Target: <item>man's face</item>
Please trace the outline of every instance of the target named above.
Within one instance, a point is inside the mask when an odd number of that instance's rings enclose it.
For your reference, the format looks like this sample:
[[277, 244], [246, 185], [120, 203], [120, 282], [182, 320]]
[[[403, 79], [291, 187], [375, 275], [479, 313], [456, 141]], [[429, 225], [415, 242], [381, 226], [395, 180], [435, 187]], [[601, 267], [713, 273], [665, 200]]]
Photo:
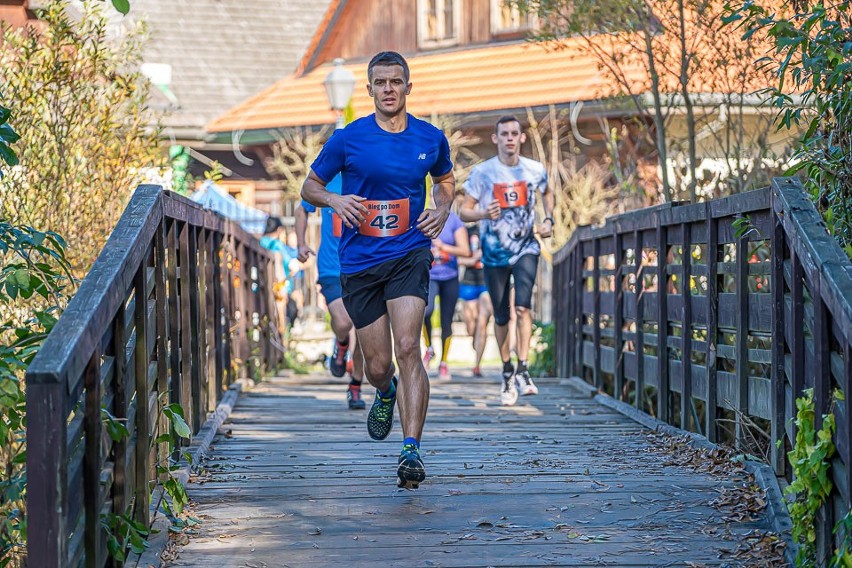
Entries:
[[410, 93], [411, 84], [406, 82], [403, 69], [400, 65], [376, 65], [372, 71], [372, 78], [367, 87], [368, 93], [374, 100], [376, 111], [386, 115], [393, 115], [397, 114], [405, 109], [406, 96]]
[[497, 126], [496, 133], [492, 134], [492, 140], [497, 146], [499, 154], [505, 156], [513, 156], [519, 154], [522, 145], [526, 140], [524, 132], [522, 133], [520, 124], [516, 121], [509, 121], [511, 122], [502, 123]]

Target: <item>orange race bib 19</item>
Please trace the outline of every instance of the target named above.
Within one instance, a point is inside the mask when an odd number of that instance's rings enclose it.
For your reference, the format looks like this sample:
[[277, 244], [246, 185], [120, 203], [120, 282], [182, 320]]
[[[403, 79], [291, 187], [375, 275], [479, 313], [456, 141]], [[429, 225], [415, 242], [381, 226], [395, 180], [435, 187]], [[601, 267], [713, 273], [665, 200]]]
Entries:
[[526, 181], [517, 181], [510, 183], [493, 183], [493, 193], [494, 197], [498, 202], [501, 209], [526, 206], [528, 205], [528, 186]]
[[401, 235], [409, 229], [409, 198], [395, 200], [368, 200], [361, 202], [367, 209], [366, 219], [359, 225], [359, 233], [366, 236], [381, 237], [389, 237]]
[[338, 238], [342, 236], [342, 232], [343, 226], [342, 220], [340, 216], [334, 212], [332, 212], [332, 235]]

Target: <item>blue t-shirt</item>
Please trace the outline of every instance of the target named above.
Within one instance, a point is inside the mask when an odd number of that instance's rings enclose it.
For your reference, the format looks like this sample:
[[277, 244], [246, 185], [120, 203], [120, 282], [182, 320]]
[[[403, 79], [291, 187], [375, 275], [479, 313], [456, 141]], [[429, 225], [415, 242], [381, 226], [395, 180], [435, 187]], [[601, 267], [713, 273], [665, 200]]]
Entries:
[[[317, 256], [318, 278], [339, 277], [340, 273], [340, 264], [338, 252], [340, 237], [340, 231], [342, 224], [340, 220], [330, 207], [322, 207], [321, 212], [321, 240]], [[337, 175], [327, 184], [326, 189], [331, 192], [337, 194], [341, 194], [341, 176]], [[302, 201], [301, 205], [308, 214], [313, 213], [317, 208], [306, 201]]]
[[366, 220], [357, 228], [353, 229], [343, 226], [339, 254], [342, 274], [351, 274], [402, 256], [415, 249], [430, 247], [430, 239], [416, 228], [418, 218], [425, 208], [426, 196], [425, 178], [428, 174], [439, 178], [452, 170], [448, 141], [442, 131], [432, 125], [409, 114], [407, 128], [399, 133], [387, 132], [378, 125], [374, 115], [361, 118], [334, 132], [312, 165], [312, 170], [323, 181], [331, 180], [340, 172], [343, 177], [343, 195], [353, 194], [366, 198], [365, 204], [369, 212]]

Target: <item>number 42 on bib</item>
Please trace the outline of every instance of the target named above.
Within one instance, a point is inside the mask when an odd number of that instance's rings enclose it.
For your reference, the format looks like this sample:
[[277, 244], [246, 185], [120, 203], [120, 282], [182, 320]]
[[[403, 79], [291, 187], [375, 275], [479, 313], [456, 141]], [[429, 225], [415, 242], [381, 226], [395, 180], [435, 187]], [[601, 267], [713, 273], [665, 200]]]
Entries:
[[409, 202], [407, 198], [398, 200], [369, 200], [361, 203], [368, 209], [366, 217], [359, 227], [359, 233], [366, 236], [383, 237], [399, 236], [409, 229]]

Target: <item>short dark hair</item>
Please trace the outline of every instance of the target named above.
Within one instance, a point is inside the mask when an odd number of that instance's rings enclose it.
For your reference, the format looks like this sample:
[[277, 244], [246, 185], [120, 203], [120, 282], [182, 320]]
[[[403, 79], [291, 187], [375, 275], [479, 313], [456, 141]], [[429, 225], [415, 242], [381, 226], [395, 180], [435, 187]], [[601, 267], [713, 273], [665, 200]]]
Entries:
[[396, 65], [402, 67], [406, 83], [408, 83], [410, 76], [408, 64], [403, 56], [396, 52], [392, 51], [384, 51], [376, 54], [370, 61], [368, 65], [368, 80], [372, 82], [372, 76], [373, 68], [377, 66], [391, 66]]
[[280, 218], [275, 216], [269, 216], [266, 221], [264, 232], [264, 236], [275, 232], [279, 228], [283, 226], [283, 224]]
[[519, 126], [521, 124], [519, 119], [513, 115], [504, 115], [498, 119], [495, 125], [495, 133], [499, 132], [498, 131], [499, 125], [511, 122], [518, 122]]

